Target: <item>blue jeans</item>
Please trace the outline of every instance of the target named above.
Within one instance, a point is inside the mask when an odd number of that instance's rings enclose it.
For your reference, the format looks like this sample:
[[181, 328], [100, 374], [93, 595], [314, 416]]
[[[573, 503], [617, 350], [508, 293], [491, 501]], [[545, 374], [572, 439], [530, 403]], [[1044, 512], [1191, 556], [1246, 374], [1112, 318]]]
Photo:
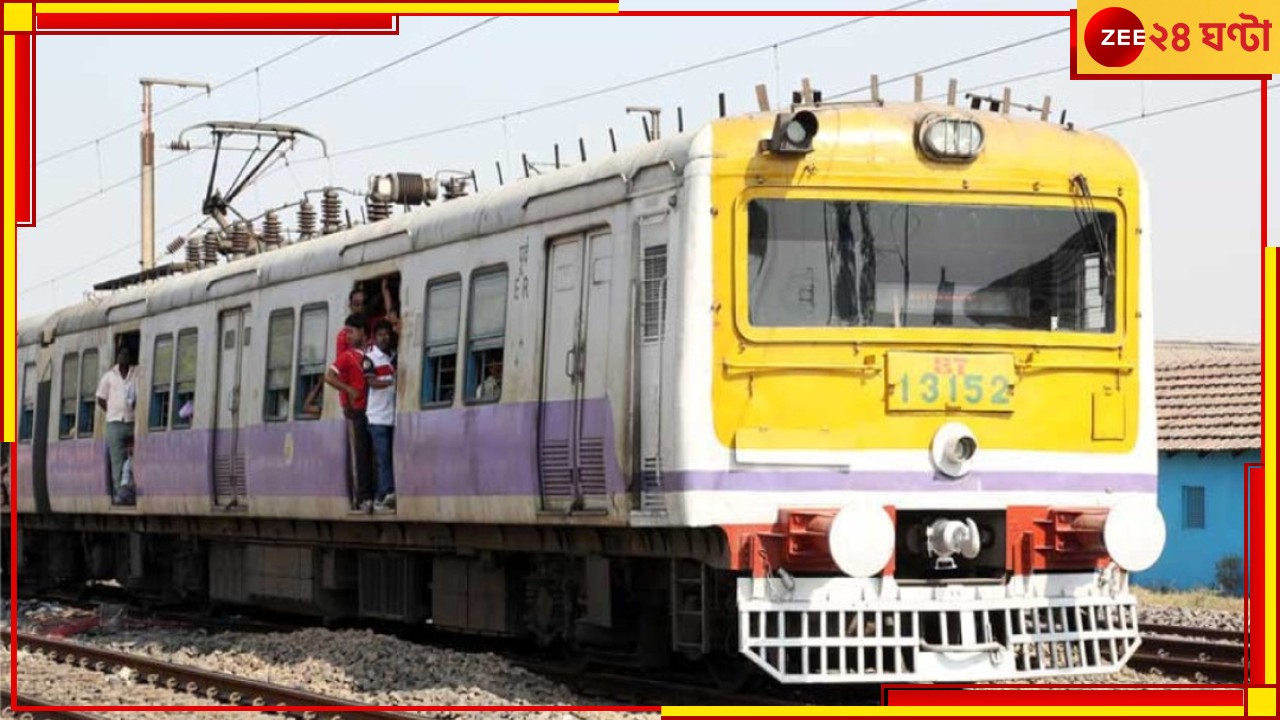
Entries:
[[381, 500], [387, 495], [395, 492], [393, 457], [394, 426], [388, 426], [369, 424], [368, 429], [372, 442], [377, 465], [377, 482], [375, 498]]

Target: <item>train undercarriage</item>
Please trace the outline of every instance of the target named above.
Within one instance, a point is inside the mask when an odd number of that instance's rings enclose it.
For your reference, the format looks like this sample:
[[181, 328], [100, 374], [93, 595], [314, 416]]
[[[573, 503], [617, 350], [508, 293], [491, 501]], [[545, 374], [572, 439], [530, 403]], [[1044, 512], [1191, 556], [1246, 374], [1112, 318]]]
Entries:
[[23, 516], [18, 551], [20, 586], [38, 589], [113, 580], [132, 594], [158, 601], [255, 608], [312, 617], [326, 623], [371, 621], [462, 634], [516, 639], [562, 652], [569, 659], [632, 667], [702, 666], [725, 688], [768, 677], [784, 685], [953, 679], [960, 681], [1111, 672], [1123, 666], [1137, 649], [1137, 608], [1123, 572], [1048, 574], [960, 584], [773, 573], [763, 578], [715, 567], [726, 556], [724, 535], [705, 530], [458, 526], [399, 523], [376, 524], [237, 518], [130, 517], [129, 515]]
[[[512, 638], [604, 663], [655, 668], [717, 657], [720, 667], [747, 665], [737, 652], [734, 574], [707, 565], [716, 552], [723, 558], [723, 541], [710, 532], [581, 528], [487, 527], [410, 524], [364, 524], [237, 518], [130, 517], [123, 515], [21, 516], [17, 553], [19, 586], [34, 590], [83, 586], [90, 581], [114, 581], [131, 595], [154, 602], [254, 608], [311, 617], [325, 623], [364, 621], [433, 628], [442, 632]], [[7, 517], [5, 567], [8, 572]]]

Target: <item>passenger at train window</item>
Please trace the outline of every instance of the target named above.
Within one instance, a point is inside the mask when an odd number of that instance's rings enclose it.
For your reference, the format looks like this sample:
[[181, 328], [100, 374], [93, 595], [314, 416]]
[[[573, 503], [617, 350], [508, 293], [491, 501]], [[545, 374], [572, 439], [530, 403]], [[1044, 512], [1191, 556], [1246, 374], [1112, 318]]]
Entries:
[[359, 348], [364, 347], [367, 318], [358, 314], [352, 314], [346, 320], [344, 328], [349, 339], [349, 345], [326, 371], [325, 382], [340, 392], [340, 401], [348, 426], [348, 440], [354, 475], [354, 509], [372, 513], [373, 465], [367, 415], [368, 385], [364, 372], [364, 354]]
[[174, 389], [171, 405], [174, 415], [171, 422], [171, 427], [176, 430], [190, 428], [192, 424], [198, 364], [198, 331], [194, 329], [186, 329], [179, 332], [175, 352]]
[[496, 360], [492, 360], [486, 364], [484, 371], [485, 379], [478, 385], [476, 393], [476, 400], [491, 401], [499, 399], [501, 393], [502, 361], [499, 355]]
[[377, 469], [377, 477], [374, 510], [395, 510], [395, 487], [393, 459], [397, 358], [391, 349], [392, 323], [384, 318], [375, 325], [374, 342], [367, 354], [372, 366], [373, 373], [369, 381], [370, 386], [367, 415]]
[[467, 384], [465, 398], [472, 398], [471, 402], [497, 402], [500, 398], [505, 336], [507, 284], [507, 272], [504, 268], [496, 271], [488, 270], [476, 271], [471, 282], [471, 301], [469, 305], [466, 380]]
[[132, 365], [132, 360], [128, 347], [122, 345], [117, 351], [116, 362], [101, 378], [96, 395], [99, 408], [106, 414], [106, 437], [110, 462], [112, 498], [120, 505], [121, 479], [126, 447], [132, 442], [134, 432], [137, 368]]
[[[299, 337], [295, 394], [297, 402], [294, 412], [295, 419], [313, 420], [320, 418], [325, 374], [330, 361], [327, 356], [328, 336], [328, 307], [324, 303], [304, 307], [301, 312], [299, 326]], [[342, 337], [345, 338], [345, 328], [341, 328]]]
[[302, 406], [302, 415], [317, 417], [322, 413], [322, 406], [319, 401], [320, 391], [324, 385], [317, 383], [312, 386], [305, 399]]

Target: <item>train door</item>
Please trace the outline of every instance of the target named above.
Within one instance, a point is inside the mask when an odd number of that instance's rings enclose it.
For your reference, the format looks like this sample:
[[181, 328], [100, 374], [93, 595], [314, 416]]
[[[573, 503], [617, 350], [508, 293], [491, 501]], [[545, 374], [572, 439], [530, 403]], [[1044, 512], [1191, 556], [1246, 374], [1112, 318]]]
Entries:
[[246, 504], [246, 467], [244, 451], [240, 439], [242, 399], [241, 385], [245, 375], [245, 365], [248, 355], [246, 348], [249, 342], [248, 307], [224, 311], [219, 318], [219, 357], [215, 400], [214, 429], [214, 457], [213, 500], [215, 507], [224, 509], [243, 508]]
[[669, 214], [640, 218], [638, 225], [640, 243], [639, 284], [633, 316], [637, 324], [634, 340], [633, 386], [636, 422], [633, 440], [634, 454], [639, 466], [632, 469], [640, 478], [637, 509], [643, 512], [660, 514], [667, 512], [661, 474], [662, 454], [661, 416], [662, 412], [663, 367], [666, 333], [665, 319], [667, 303], [667, 237]]
[[548, 255], [543, 335], [544, 341], [539, 429], [539, 466], [543, 509], [554, 511], [607, 509], [605, 434], [611, 426], [605, 400], [609, 319], [611, 236], [607, 231], [563, 238], [552, 243]]

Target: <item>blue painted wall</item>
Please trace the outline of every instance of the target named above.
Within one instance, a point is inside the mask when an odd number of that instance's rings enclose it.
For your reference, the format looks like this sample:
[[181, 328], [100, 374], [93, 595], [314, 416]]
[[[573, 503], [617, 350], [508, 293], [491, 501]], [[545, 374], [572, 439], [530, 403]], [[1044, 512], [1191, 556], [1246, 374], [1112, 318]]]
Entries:
[[[1201, 587], [1215, 588], [1215, 565], [1224, 555], [1235, 554], [1243, 558], [1245, 510], [1244, 465], [1260, 462], [1260, 453], [1254, 450], [1234, 456], [1229, 452], [1217, 452], [1200, 457], [1198, 453], [1184, 451], [1170, 456], [1162, 452], [1159, 461], [1159, 506], [1166, 523], [1167, 537], [1162, 556], [1151, 569], [1135, 575], [1134, 580], [1139, 586], [1190, 589]], [[1186, 528], [1186, 509], [1184, 505], [1184, 487], [1204, 487], [1204, 529]]]

